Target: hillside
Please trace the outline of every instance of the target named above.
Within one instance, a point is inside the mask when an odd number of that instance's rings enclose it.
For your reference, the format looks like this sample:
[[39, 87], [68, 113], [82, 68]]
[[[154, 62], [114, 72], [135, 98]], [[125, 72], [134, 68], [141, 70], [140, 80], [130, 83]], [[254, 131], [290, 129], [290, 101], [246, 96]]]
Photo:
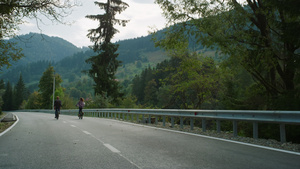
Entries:
[[[95, 54], [93, 51], [87, 48], [82, 49], [78, 48], [69, 42], [57, 37], [52, 37], [45, 35], [31, 33], [29, 34], [20, 36], [18, 39], [10, 39], [10, 41], [18, 41], [18, 46], [22, 48], [25, 56], [11, 67], [0, 74], [0, 79], [2, 79], [6, 82], [9, 81], [14, 85], [18, 80], [21, 73], [22, 73], [23, 79], [27, 87], [32, 91], [37, 90], [38, 83], [43, 73], [50, 64], [52, 58], [54, 62], [50, 65], [53, 65], [56, 72], [62, 76], [63, 80], [63, 85], [66, 87], [70, 86], [88, 76], [81, 72], [89, 69], [89, 65], [84, 61]], [[119, 80], [129, 79], [130, 80], [137, 74], [150, 65], [153, 66], [167, 58], [163, 52], [157, 48], [155, 48], [150, 35], [149, 36], [116, 42], [120, 45], [118, 51], [119, 55], [118, 59], [122, 62], [122, 66], [120, 66], [116, 75]]]
[[[91, 67], [84, 61], [91, 56], [97, 55], [93, 51], [87, 48], [80, 49], [67, 41], [57, 37], [52, 37], [45, 35], [31, 33], [19, 37], [19, 45], [23, 50], [25, 57], [20, 60], [11, 67], [0, 74], [0, 79], [3, 79], [5, 82], [10, 81], [13, 85], [17, 83], [20, 75], [22, 72], [23, 79], [26, 85], [30, 90], [31, 92], [38, 89], [38, 85], [40, 78], [51, 62], [49, 61], [55, 61], [50, 65], [53, 65], [56, 72], [62, 76], [63, 81], [62, 85], [66, 88], [70, 88], [76, 86], [82, 79], [89, 80], [89, 85], [91, 80], [83, 71], [87, 70]], [[131, 81], [136, 75], [141, 73], [144, 68], [151, 67], [155, 67], [157, 63], [159, 63], [168, 58], [165, 52], [159, 48], [155, 48], [154, 44], [151, 40], [151, 35], [148, 36], [115, 42], [120, 45], [118, 51], [119, 55], [118, 58], [122, 63], [116, 74], [116, 78], [121, 81], [127, 80]], [[197, 46], [197, 51], [207, 53], [205, 54], [212, 55], [212, 51], [207, 51], [201, 46]], [[16, 39], [11, 39], [11, 41], [16, 41]], [[192, 42], [190, 45], [195, 46]], [[92, 84], [88, 87], [92, 88]], [[24, 38], [27, 41], [23, 42]]]
[[25, 56], [18, 61], [14, 63], [13, 62], [13, 67], [19, 66], [21, 65], [25, 65], [29, 63], [40, 61], [50, 61], [57, 62], [66, 57], [69, 56], [73, 55], [73, 54], [81, 51], [81, 49], [76, 47], [76, 46], [69, 42], [61, 38], [57, 37], [52, 37], [42, 34], [33, 33], [29, 33], [29, 34], [19, 36], [15, 38], [9, 40], [9, 41], [17, 43], [17, 47], [24, 49], [22, 51], [24, 55]]

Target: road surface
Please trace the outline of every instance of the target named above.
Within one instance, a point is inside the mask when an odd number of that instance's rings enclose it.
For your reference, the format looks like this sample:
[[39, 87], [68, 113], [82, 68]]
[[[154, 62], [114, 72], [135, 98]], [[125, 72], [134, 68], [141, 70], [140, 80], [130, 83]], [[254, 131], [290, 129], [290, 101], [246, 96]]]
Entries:
[[136, 124], [107, 119], [93, 118], [85, 117], [81, 120], [74, 116], [61, 115], [59, 120], [54, 119], [54, 114], [18, 112], [14, 114], [18, 115], [19, 121], [11, 130], [0, 137], [0, 168], [11, 169], [11, 168], [40, 169], [77, 169], [85, 168], [90, 169], [133, 169], [137, 168], [144, 169], [228, 169], [300, 169], [300, 155], [259, 148], [220, 140], [212, 139], [194, 135], [184, 134]]

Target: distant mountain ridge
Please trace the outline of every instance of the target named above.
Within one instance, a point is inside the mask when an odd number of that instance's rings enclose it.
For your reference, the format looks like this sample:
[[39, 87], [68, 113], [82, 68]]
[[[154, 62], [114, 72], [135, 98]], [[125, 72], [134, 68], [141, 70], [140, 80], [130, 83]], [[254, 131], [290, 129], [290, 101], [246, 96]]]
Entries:
[[39, 61], [48, 61], [57, 62], [66, 57], [74, 54], [81, 51], [81, 48], [76, 47], [76, 46], [69, 42], [61, 38], [57, 37], [51, 37], [47, 35], [35, 33], [28, 33], [30, 34], [22, 35], [11, 39], [8, 41], [15, 42], [18, 44], [16, 46], [23, 49], [22, 52], [25, 56], [16, 62], [12, 64], [14, 65], [12, 66], [17, 66], [26, 64]]
[[[91, 56], [97, 55], [89, 48], [78, 48], [71, 43], [61, 38], [48, 36], [42, 34], [30, 33], [28, 34], [19, 36], [18, 38], [11, 39], [8, 41], [18, 42], [18, 47], [22, 48], [25, 56], [15, 63], [8, 69], [0, 73], [0, 79], [3, 79], [5, 82], [10, 81], [12, 85], [17, 83], [21, 72], [25, 83], [30, 89], [32, 91], [36, 90], [39, 80], [43, 73], [50, 64], [54, 66], [55, 71], [62, 76], [64, 86], [70, 85], [74, 82], [78, 81], [84, 77], [88, 76], [81, 72], [90, 68], [90, 66], [84, 61]], [[151, 35], [148, 36], [115, 42], [120, 45], [117, 53], [119, 54], [118, 59], [122, 62], [122, 66], [118, 68], [118, 71], [116, 75], [118, 79], [122, 80], [127, 79], [131, 79], [149, 65], [154, 66], [158, 63], [166, 59], [166, 55], [159, 48], [155, 48], [154, 44], [151, 40]]]

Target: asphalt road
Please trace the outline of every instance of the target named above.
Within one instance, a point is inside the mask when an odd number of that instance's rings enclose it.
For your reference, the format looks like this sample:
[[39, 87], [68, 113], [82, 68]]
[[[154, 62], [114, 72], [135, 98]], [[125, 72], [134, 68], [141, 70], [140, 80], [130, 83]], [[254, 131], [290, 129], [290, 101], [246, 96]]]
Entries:
[[40, 169], [69, 169], [83, 168], [90, 169], [96, 168], [113, 169], [133, 169], [137, 168], [150, 169], [183, 169], [187, 168], [204, 169], [276, 169], [300, 169], [300, 155], [259, 148], [235, 143], [212, 139], [194, 135], [184, 134], [130, 123], [107, 119], [93, 118], [84, 117], [83, 121], [74, 116], [67, 116], [61, 115], [59, 120], [54, 119], [54, 114], [35, 113], [15, 112], [20, 121], [11, 130], [0, 137], [0, 168], [11, 169], [9, 168]]

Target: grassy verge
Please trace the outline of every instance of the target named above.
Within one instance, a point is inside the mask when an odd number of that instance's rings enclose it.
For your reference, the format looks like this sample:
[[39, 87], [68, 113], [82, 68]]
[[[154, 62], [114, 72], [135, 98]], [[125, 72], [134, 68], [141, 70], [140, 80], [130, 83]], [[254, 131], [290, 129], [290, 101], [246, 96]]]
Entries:
[[[0, 133], [1, 133], [11, 126], [12, 124], [13, 126], [14, 122], [0, 122]], [[3, 112], [0, 116], [0, 119], [5, 116], [5, 115]]]

